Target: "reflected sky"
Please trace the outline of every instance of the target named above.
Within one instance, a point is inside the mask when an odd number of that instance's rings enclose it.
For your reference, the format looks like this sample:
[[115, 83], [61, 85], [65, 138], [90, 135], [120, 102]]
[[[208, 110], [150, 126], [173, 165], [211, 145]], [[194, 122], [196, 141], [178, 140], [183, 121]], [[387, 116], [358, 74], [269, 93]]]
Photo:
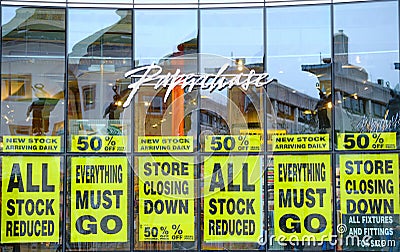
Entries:
[[335, 33], [341, 28], [349, 38], [349, 62], [354, 65], [361, 66], [368, 72], [370, 81], [377, 83], [377, 79], [383, 79], [390, 82], [391, 87], [394, 88], [399, 82], [399, 71], [395, 71], [394, 63], [399, 61], [399, 47], [397, 2], [381, 2], [377, 3], [367, 3], [347, 5], [344, 4], [335, 6]]
[[238, 58], [246, 58], [246, 64], [251, 63], [261, 63], [263, 55], [263, 11], [259, 8], [253, 9], [208, 10], [204, 10], [200, 12], [200, 16], [201, 22], [200, 27], [200, 53], [210, 53], [227, 57]]
[[96, 10], [90, 9], [69, 9], [68, 16], [69, 23], [68, 26], [68, 40], [67, 47], [68, 53], [71, 53], [74, 45], [93, 34], [100, 30], [110, 26], [118, 22], [121, 18], [116, 12], [115, 10], [97, 9]]
[[197, 37], [197, 10], [139, 10], [135, 12], [135, 49], [136, 59], [140, 60], [139, 64], [149, 64], [153, 62], [158, 62], [159, 59], [172, 53], [178, 51], [177, 46], [183, 42], [190, 40]]
[[301, 65], [308, 64], [320, 64], [322, 58], [329, 58], [331, 53], [330, 10], [330, 6], [325, 5], [321, 6], [301, 7], [290, 7], [268, 8], [267, 13], [267, 71], [272, 77], [277, 79], [280, 83], [293, 88], [312, 97], [318, 97], [318, 90], [314, 87], [318, 81], [317, 77], [310, 73], [301, 70]]

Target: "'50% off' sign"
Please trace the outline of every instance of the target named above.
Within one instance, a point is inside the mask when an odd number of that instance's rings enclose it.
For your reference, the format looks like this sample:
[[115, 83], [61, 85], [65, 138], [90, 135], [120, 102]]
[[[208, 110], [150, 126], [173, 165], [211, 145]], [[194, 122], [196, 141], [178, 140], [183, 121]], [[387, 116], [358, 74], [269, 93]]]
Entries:
[[71, 151], [74, 152], [123, 152], [127, 150], [126, 146], [127, 144], [127, 136], [112, 136], [94, 135], [90, 136], [84, 135], [72, 135], [72, 142]]
[[148, 226], [144, 227], [144, 236], [146, 239], [155, 240], [184, 240], [183, 234], [183, 230], [180, 228], [180, 224], [177, 225], [173, 223], [171, 227], [172, 231], [171, 234], [168, 230], [167, 226], [159, 226], [161, 227], [154, 226], [152, 227]]
[[337, 137], [338, 145], [338, 150], [379, 150], [396, 149], [396, 132], [377, 132], [375, 133], [338, 133]]
[[261, 147], [261, 135], [208, 135], [205, 139], [205, 151], [208, 152], [256, 152], [260, 151]]

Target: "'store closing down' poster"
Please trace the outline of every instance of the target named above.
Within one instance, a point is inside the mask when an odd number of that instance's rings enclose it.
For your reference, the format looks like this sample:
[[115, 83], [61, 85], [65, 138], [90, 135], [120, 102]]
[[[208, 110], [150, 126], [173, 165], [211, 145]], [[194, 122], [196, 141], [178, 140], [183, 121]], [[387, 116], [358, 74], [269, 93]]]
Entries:
[[278, 155], [274, 157], [274, 222], [276, 239], [283, 241], [303, 241], [305, 237], [311, 237], [316, 241], [330, 241], [332, 232], [332, 212], [331, 189], [331, 168], [330, 155]]
[[261, 234], [263, 215], [261, 211], [261, 184], [262, 180], [259, 156], [214, 156], [207, 158], [204, 162], [204, 187], [203, 191], [204, 203], [204, 241], [209, 242], [258, 242]]
[[147, 157], [140, 157], [138, 170], [139, 176], [139, 241], [194, 241], [195, 216], [194, 209], [194, 158], [178, 156], [174, 157], [156, 156], [151, 156]]
[[400, 231], [399, 216], [400, 211], [399, 194], [399, 171], [398, 154], [351, 154], [347, 155], [340, 155], [340, 202], [342, 214], [342, 221], [341, 225], [345, 225], [343, 237], [345, 241], [353, 241], [345, 243], [346, 249], [350, 250], [365, 251], [387, 249], [394, 247], [399, 244], [398, 235]]
[[2, 184], [1, 243], [22, 243], [45, 242], [58, 242], [60, 233], [59, 230], [60, 208], [60, 157], [13, 157], [2, 157]]
[[128, 239], [128, 223], [127, 219], [128, 209], [127, 203], [128, 195], [128, 162], [126, 157], [71, 157], [71, 242], [126, 242]]

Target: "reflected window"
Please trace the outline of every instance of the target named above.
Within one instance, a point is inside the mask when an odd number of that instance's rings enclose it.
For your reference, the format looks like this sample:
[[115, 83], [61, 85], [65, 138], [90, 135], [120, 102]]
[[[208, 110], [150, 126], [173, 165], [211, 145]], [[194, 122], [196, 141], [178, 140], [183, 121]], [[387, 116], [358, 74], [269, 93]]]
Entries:
[[31, 83], [31, 79], [29, 75], [12, 75], [10, 76], [4, 76], [3, 75], [2, 80], [4, 84], [4, 89], [5, 91], [8, 95], [7, 100], [13, 99], [18, 99], [25, 98], [26, 96], [30, 97], [32, 94]]
[[93, 86], [86, 86], [82, 88], [83, 92], [84, 102], [83, 101], [84, 107], [85, 112], [87, 110], [94, 109], [96, 104], [95, 103], [95, 99], [96, 95], [95, 90], [96, 92], [95, 86], [91, 85]]
[[152, 97], [150, 96], [143, 96], [143, 101], [144, 99], [145, 106], [148, 106], [147, 113], [148, 114], [158, 115], [162, 115], [163, 113], [163, 105], [164, 105], [163, 101], [163, 97], [159, 96]]

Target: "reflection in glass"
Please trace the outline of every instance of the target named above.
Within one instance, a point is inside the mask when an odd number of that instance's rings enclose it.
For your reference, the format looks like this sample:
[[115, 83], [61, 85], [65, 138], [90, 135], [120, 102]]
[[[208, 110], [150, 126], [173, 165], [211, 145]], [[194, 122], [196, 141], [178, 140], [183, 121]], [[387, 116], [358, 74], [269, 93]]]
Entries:
[[[267, 8], [267, 72], [277, 81], [268, 87], [268, 93], [272, 103], [272, 110], [269, 114], [276, 117], [276, 122], [268, 126], [271, 134], [277, 133], [296, 134], [321, 133], [329, 132], [331, 118], [330, 85], [321, 85], [325, 78], [330, 78], [329, 72], [321, 76], [314, 73], [314, 69], [318, 69], [329, 61], [330, 55], [330, 24], [329, 19], [330, 11], [329, 6], [314, 6], [310, 7]], [[311, 15], [312, 19], [304, 18]]]
[[[252, 139], [246, 138], [245, 141], [249, 141], [253, 140], [253, 144], [258, 146], [250, 151], [261, 151], [262, 122], [263, 118], [262, 113], [262, 96], [263, 88], [258, 88], [250, 84], [247, 90], [237, 87], [227, 87], [221, 90], [217, 89], [211, 92], [210, 90], [201, 90], [200, 131], [201, 129], [200, 141], [203, 151], [207, 151], [209, 145], [211, 140], [206, 140], [215, 135], [225, 135], [244, 136], [253, 135], [258, 136], [258, 139]], [[228, 65], [222, 75], [229, 79], [229, 77], [245, 75], [240, 79], [243, 81], [248, 77], [243, 77], [251, 72], [251, 70], [257, 71], [258, 75], [262, 70], [262, 66], [255, 64], [244, 65], [241, 60], [233, 61], [224, 57], [207, 54], [200, 55], [201, 71], [204, 74], [214, 74], [218, 73], [223, 65]], [[236, 144], [229, 148], [235, 149]], [[217, 149], [213, 148], [214, 152]]]
[[[397, 123], [399, 119], [398, 111], [400, 107], [398, 98], [400, 94], [399, 81], [399, 73], [395, 68], [395, 64], [399, 59], [399, 44], [397, 2], [385, 2], [383, 3], [343, 4], [335, 4], [335, 37], [335, 45], [334, 49], [335, 57], [335, 83], [336, 123], [335, 128], [337, 132], [370, 132], [383, 131], [398, 132]], [[371, 21], [375, 27], [371, 33]], [[351, 11], [351, 20], [348, 16]], [[355, 18], [358, 22], [354, 23]]]
[[[130, 69], [131, 65], [132, 43], [132, 12], [128, 10], [103, 10], [71, 9], [69, 13], [69, 28], [68, 80], [69, 108], [68, 106], [70, 145], [70, 150], [75, 151], [79, 140], [79, 135], [111, 135], [117, 138], [126, 137], [129, 130], [130, 120], [130, 107], [124, 108], [123, 104], [130, 91], [127, 87], [130, 81], [124, 78], [124, 73]], [[115, 146], [120, 150], [129, 150], [130, 143], [125, 142], [123, 146]], [[89, 22], [93, 22], [96, 26], [85, 26]]]
[[[68, 47], [68, 85], [69, 101], [68, 112], [69, 150], [93, 152], [99, 151], [118, 152], [129, 151], [130, 145], [129, 139], [130, 127], [130, 106], [124, 109], [122, 105], [129, 92], [127, 88], [129, 81], [124, 79], [124, 73], [131, 69], [132, 39], [132, 11], [124, 10], [70, 9], [69, 14]], [[129, 249], [129, 242], [125, 242], [126, 238], [122, 237], [121, 242], [95, 243], [85, 241], [77, 242], [71, 242], [69, 233], [67, 233], [68, 246], [75, 249], [94, 250], [100, 249], [111, 251], [125, 250]], [[85, 25], [90, 23], [94, 25]]]
[[[135, 14], [136, 31], [135, 44], [135, 63], [140, 67], [154, 63], [162, 68], [160, 75], [173, 74], [178, 70], [183, 74], [193, 73], [197, 73], [197, 57], [195, 53], [197, 52], [197, 12], [194, 10], [138, 10]], [[135, 137], [140, 136], [172, 136], [195, 135], [196, 125], [195, 113], [197, 94], [196, 90], [190, 92], [186, 92], [178, 86], [173, 89], [169, 95], [166, 88], [153, 89], [156, 81], [146, 86], [142, 86], [139, 90], [135, 98]], [[164, 25], [160, 26], [161, 21]]]
[[197, 10], [137, 10], [135, 13], [135, 58], [136, 66], [140, 66], [158, 62], [162, 59], [168, 60], [170, 58], [180, 56], [184, 54], [193, 53], [197, 52]]
[[242, 60], [243, 64], [252, 64], [256, 63], [262, 65], [263, 53], [263, 21], [262, 23], [263, 12], [262, 8], [250, 8], [246, 9], [241, 9], [201, 10], [200, 15], [201, 20], [200, 49], [200, 53], [208, 53], [228, 57], [234, 60]]
[[[329, 64], [330, 47], [329, 24], [329, 7], [325, 6], [317, 7], [271, 8], [267, 9], [267, 72], [278, 81], [269, 86], [268, 93], [273, 105], [271, 113], [276, 115], [276, 125], [269, 126], [276, 130], [285, 130], [287, 134], [322, 133], [328, 132], [330, 127], [330, 84], [321, 86], [322, 78], [314, 71], [324, 64]], [[323, 78], [330, 78], [329, 70], [324, 73]], [[305, 18], [310, 15], [314, 16], [312, 20]], [[281, 16], [285, 16], [285, 22], [281, 22]], [[318, 119], [323, 119], [320, 124]]]
[[62, 136], [64, 121], [64, 90], [65, 38], [65, 10], [59, 9], [25, 8], [3, 7], [2, 12], [3, 16], [2, 49], [2, 120], [1, 135], [10, 135]]

